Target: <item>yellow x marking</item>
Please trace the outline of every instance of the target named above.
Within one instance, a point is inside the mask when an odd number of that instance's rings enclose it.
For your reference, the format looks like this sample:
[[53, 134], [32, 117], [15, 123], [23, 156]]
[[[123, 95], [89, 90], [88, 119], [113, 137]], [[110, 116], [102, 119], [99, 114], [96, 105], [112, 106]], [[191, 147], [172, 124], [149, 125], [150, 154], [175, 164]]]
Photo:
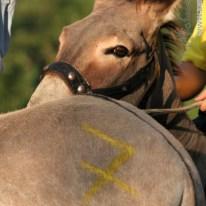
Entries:
[[114, 184], [123, 191], [128, 193], [132, 196], [136, 198], [137, 197], [137, 193], [136, 189], [133, 188], [118, 178], [114, 177], [114, 174], [118, 171], [120, 167], [126, 163], [135, 153], [135, 149], [132, 146], [106, 134], [99, 130], [94, 128], [87, 124], [83, 124], [85, 125], [82, 125], [82, 129], [93, 136], [94, 137], [98, 138], [110, 144], [113, 148], [117, 148], [122, 152], [116, 157], [115, 157], [105, 170], [104, 170], [93, 165], [85, 161], [82, 161], [81, 164], [82, 168], [83, 168], [94, 174], [98, 176], [97, 180], [95, 181], [89, 190], [85, 193], [83, 199], [83, 203], [88, 206], [92, 199], [106, 184], [110, 182]]

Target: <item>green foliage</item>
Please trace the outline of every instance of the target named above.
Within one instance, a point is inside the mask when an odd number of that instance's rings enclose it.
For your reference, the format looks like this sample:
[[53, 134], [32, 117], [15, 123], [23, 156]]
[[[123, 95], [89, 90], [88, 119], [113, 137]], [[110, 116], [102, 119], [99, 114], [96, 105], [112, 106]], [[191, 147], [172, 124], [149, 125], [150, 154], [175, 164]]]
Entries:
[[40, 74], [44, 66], [54, 61], [58, 46], [58, 37], [63, 27], [87, 15], [92, 8], [93, 0], [28, 0], [17, 1], [17, 5], [14, 18], [12, 30], [12, 35], [10, 47], [8, 54], [4, 60], [4, 71], [0, 75], [0, 112], [6, 112], [21, 108], [25, 106], [39, 80]]

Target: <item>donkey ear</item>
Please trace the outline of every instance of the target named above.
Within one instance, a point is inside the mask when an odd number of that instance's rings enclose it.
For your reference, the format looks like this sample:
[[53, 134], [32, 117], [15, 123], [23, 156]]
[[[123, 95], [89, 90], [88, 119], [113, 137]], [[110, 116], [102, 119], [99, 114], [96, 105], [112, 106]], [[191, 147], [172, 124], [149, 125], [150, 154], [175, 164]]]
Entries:
[[[174, 13], [178, 6], [180, 6], [180, 4], [181, 0], [139, 0], [139, 1], [142, 7], [143, 5], [150, 9], [151, 11], [152, 9], [153, 14], [161, 19], [163, 22], [173, 20], [174, 18]], [[137, 2], [138, 5], [138, 0], [136, 0]]]

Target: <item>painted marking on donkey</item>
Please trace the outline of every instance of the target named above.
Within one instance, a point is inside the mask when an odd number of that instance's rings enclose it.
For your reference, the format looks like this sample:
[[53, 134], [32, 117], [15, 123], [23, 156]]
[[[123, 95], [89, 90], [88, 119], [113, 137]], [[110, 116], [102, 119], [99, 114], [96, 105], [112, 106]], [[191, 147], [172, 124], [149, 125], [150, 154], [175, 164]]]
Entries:
[[133, 188], [126, 183], [122, 181], [118, 178], [113, 175], [118, 172], [119, 168], [125, 164], [130, 159], [134, 156], [135, 152], [135, 148], [132, 146], [122, 141], [110, 136], [99, 130], [94, 128], [87, 124], [83, 124], [82, 129], [86, 132], [92, 135], [92, 137], [98, 138], [110, 144], [113, 148], [118, 149], [121, 151], [119, 155], [112, 160], [108, 167], [104, 169], [96, 167], [88, 162], [82, 160], [81, 164], [82, 168], [98, 176], [96, 180], [93, 184], [84, 195], [83, 199], [83, 203], [86, 205], [90, 205], [89, 204], [94, 197], [106, 184], [111, 183], [115, 184], [118, 188], [125, 192], [126, 192], [132, 196], [132, 197], [137, 198], [137, 194], [138, 194], [135, 188]]

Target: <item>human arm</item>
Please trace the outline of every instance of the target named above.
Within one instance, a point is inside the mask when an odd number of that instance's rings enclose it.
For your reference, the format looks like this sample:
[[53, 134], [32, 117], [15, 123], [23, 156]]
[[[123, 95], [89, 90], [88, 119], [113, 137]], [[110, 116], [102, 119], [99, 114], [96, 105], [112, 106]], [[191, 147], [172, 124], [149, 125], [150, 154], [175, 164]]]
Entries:
[[[177, 92], [180, 97], [183, 101], [191, 98], [199, 94], [195, 99], [197, 102], [201, 102], [200, 106], [200, 110], [202, 111], [206, 111], [206, 90], [202, 91], [202, 90], [203, 89], [206, 84], [206, 71], [202, 70], [195, 66], [192, 62], [186, 61], [187, 62], [182, 62], [178, 67], [176, 76], [175, 77], [176, 86]], [[201, 93], [200, 95], [199, 93], [201, 90], [202, 92]]]
[[[203, 89], [206, 84], [206, 11], [206, 1], [203, 1], [202, 8], [202, 17], [200, 18], [201, 22], [197, 22], [197, 24], [194, 30], [192, 35], [187, 43], [185, 52], [182, 59], [182, 63], [178, 66], [176, 75], [175, 80], [176, 82], [177, 92], [182, 100], [186, 100], [191, 98], [195, 96]], [[204, 95], [206, 92], [203, 92], [196, 100], [196, 101], [200, 101], [206, 99], [206, 95]], [[200, 106], [201, 109], [204, 109], [204, 106]]]
[[178, 67], [177, 72], [175, 78], [177, 92], [180, 97], [182, 100], [186, 100], [192, 98], [198, 94], [203, 89], [206, 84], [206, 71], [200, 69], [196, 66], [190, 61], [183, 61]]

